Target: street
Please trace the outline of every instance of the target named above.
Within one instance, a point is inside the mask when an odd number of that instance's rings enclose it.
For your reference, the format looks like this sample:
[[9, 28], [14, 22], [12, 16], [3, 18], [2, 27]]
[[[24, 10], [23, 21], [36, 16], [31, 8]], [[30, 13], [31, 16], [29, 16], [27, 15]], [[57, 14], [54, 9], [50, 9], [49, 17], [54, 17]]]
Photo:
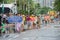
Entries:
[[60, 40], [60, 0], [0, 0], [0, 40]]
[[60, 40], [60, 31], [59, 24], [49, 24], [45, 25], [44, 26], [42, 25], [40, 29], [26, 30], [28, 31], [22, 32], [19, 34], [20, 33], [16, 33], [14, 34], [15, 33], [10, 34], [10, 36], [5, 38], [1, 38], [0, 40]]

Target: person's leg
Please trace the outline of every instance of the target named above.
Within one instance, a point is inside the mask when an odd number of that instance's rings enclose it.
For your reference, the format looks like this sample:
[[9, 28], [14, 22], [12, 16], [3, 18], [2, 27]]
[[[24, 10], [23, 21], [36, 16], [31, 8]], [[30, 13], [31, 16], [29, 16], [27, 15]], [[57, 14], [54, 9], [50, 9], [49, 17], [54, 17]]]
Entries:
[[24, 31], [24, 20], [22, 23], [22, 31]]
[[28, 29], [31, 30], [32, 28], [32, 22], [30, 20], [28, 23]]
[[21, 24], [21, 30], [23, 33], [24, 29], [24, 24]]
[[40, 20], [38, 24], [38, 29], [40, 29]]
[[13, 33], [14, 32], [13, 28], [14, 30], [14, 24], [9, 24], [10, 26], [9, 25], [10, 29], [10, 33]]
[[27, 21], [28, 30], [30, 29], [30, 25], [31, 26], [29, 21]]
[[35, 28], [35, 24], [33, 22], [33, 30]]
[[43, 19], [42, 22], [43, 25], [45, 23]]

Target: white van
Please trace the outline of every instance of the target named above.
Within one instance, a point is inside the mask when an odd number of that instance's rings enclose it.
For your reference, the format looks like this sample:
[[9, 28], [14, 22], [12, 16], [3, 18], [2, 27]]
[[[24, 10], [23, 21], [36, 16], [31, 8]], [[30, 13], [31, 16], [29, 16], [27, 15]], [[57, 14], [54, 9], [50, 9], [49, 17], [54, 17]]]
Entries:
[[12, 4], [1, 4], [0, 7], [0, 13], [2, 13], [2, 5], [4, 5], [4, 13], [11, 13], [9, 12], [13, 13], [17, 13], [17, 9], [16, 5]]

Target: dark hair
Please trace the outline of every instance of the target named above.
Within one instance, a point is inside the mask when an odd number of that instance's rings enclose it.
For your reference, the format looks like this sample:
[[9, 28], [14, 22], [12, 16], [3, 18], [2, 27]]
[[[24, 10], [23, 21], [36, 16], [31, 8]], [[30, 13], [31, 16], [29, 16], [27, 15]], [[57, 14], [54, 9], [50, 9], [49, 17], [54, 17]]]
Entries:
[[7, 21], [4, 17], [3, 19], [3, 23], [7, 23], [8, 25], [8, 19]]

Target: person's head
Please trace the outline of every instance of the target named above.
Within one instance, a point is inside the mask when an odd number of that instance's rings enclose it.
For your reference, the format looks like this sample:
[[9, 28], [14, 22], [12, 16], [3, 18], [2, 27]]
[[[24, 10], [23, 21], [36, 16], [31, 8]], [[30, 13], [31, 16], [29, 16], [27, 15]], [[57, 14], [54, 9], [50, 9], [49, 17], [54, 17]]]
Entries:
[[13, 16], [13, 13], [9, 13], [9, 16]]
[[31, 16], [34, 17], [33, 13]]
[[20, 16], [20, 13], [18, 13], [17, 16]]
[[21, 15], [24, 17], [25, 17], [25, 15]]

